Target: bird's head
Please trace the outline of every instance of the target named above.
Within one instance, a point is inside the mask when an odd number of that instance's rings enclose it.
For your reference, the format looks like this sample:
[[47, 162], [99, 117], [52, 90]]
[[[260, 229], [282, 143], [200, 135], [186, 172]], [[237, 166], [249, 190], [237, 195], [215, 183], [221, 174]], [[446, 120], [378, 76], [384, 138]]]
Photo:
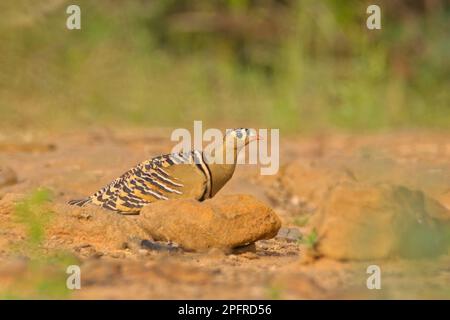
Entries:
[[246, 146], [248, 144], [252, 141], [259, 140], [261, 139], [258, 135], [256, 131], [257, 130], [245, 128], [237, 128], [239, 129], [234, 129], [229, 131], [226, 135], [225, 138], [225, 142], [227, 146], [234, 146], [234, 149], [239, 150]]

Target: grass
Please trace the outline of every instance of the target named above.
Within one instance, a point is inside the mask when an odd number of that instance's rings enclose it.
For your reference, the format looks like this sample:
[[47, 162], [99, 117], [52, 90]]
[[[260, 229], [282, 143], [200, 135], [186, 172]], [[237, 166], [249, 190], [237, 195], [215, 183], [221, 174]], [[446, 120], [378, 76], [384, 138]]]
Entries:
[[283, 289], [279, 285], [271, 284], [267, 289], [267, 293], [268, 299], [274, 300], [278, 300], [282, 299], [282, 293]]
[[[265, 2], [257, 4], [247, 1], [223, 1], [208, 5], [202, 2], [170, 1], [153, 2], [131, 1], [125, 3], [78, 1], [82, 11], [82, 31], [66, 31], [64, 10], [69, 1], [54, 1], [54, 6], [32, 3], [36, 10], [24, 10], [31, 1], [22, 0], [3, 6], [0, 28], [0, 89], [0, 124], [4, 128], [58, 128], [96, 126], [147, 126], [190, 127], [193, 120], [203, 120], [206, 126], [281, 128], [285, 132], [294, 132], [332, 129], [361, 131], [419, 127], [450, 128], [450, 104], [448, 63], [449, 49], [445, 24], [449, 14], [445, 7], [403, 16], [404, 8], [387, 2], [383, 5], [384, 23], [382, 31], [369, 31], [364, 28], [365, 2], [352, 1], [344, 7], [331, 0], [291, 2], [290, 7], [274, 11]], [[259, 32], [250, 28], [242, 34], [219, 30], [189, 16], [192, 12], [207, 16], [211, 11], [220, 13], [218, 20], [254, 25], [270, 20], [283, 31], [278, 34], [267, 30]]]
[[38, 248], [44, 239], [45, 233], [45, 227], [51, 219], [52, 213], [46, 206], [51, 200], [51, 194], [49, 190], [41, 188], [34, 191], [27, 197], [16, 204], [15, 209], [15, 214], [16, 220], [26, 228], [27, 240], [25, 244], [29, 248]]
[[311, 216], [303, 216], [301, 217], [296, 217], [293, 222], [295, 225], [300, 227], [304, 227], [308, 224], [310, 217]]
[[53, 214], [48, 206], [51, 202], [52, 196], [50, 191], [41, 187], [31, 193], [16, 205], [15, 210], [15, 220], [24, 226], [26, 232], [26, 236], [24, 240], [20, 242], [16, 248], [17, 255], [26, 258], [26, 269], [20, 277], [16, 277], [12, 283], [6, 287], [2, 286], [0, 292], [0, 299], [60, 299], [69, 298], [71, 293], [66, 287], [66, 270], [67, 266], [77, 263], [76, 259], [70, 254], [62, 251], [49, 250], [44, 248], [43, 244], [45, 240], [45, 232], [46, 228], [50, 222]]
[[309, 249], [314, 249], [318, 241], [318, 235], [316, 229], [313, 229], [309, 234], [304, 237], [303, 237], [297, 241], [299, 241], [299, 244], [304, 244]]

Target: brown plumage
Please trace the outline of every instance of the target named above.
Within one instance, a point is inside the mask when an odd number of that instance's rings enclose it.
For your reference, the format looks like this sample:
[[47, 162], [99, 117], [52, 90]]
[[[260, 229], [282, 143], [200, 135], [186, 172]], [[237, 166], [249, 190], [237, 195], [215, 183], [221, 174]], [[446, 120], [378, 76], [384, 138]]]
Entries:
[[[256, 140], [258, 136], [252, 133], [247, 129], [235, 129], [227, 134], [222, 144], [213, 158], [208, 158], [201, 152], [196, 150], [186, 153], [162, 155], [143, 162], [134, 167], [112, 182], [92, 195], [84, 199], [69, 201], [69, 204], [81, 206], [90, 203], [100, 206], [104, 208], [126, 214], [137, 214], [142, 207], [155, 201], [180, 198], [192, 198], [201, 201], [213, 197], [226, 183], [233, 175], [236, 165], [237, 156], [240, 150], [252, 140]], [[234, 161], [228, 164], [216, 163], [219, 155], [225, 160], [228, 152], [232, 152]]]

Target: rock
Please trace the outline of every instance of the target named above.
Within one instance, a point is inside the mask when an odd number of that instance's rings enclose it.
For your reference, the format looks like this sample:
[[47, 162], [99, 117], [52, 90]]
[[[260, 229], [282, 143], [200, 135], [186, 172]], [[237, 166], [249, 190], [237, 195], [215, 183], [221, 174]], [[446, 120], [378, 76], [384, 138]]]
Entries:
[[3, 187], [15, 184], [18, 181], [17, 176], [17, 175], [14, 170], [8, 167], [0, 166], [0, 188]]
[[[52, 236], [56, 236], [60, 239], [66, 240], [71, 239], [73, 243], [71, 247], [82, 249], [82, 251], [88, 251], [87, 247], [94, 247], [95, 251], [106, 252], [123, 249], [125, 243], [129, 243], [131, 238], [135, 237], [140, 239], [144, 239], [148, 236], [137, 223], [137, 216], [126, 216], [94, 206], [77, 207], [64, 204], [53, 204], [53, 210], [55, 213], [46, 231], [47, 238], [52, 240]], [[87, 215], [91, 218], [86, 219]]]
[[290, 194], [295, 195], [301, 199], [305, 199], [310, 202], [318, 204], [322, 201], [331, 186], [344, 179], [348, 179], [344, 173], [317, 166], [312, 163], [293, 163], [286, 166], [282, 180], [283, 186], [288, 190]]
[[232, 251], [232, 254], [241, 254], [252, 253], [256, 253], [256, 247], [255, 243], [251, 243], [251, 244], [246, 245], [234, 248]]
[[299, 240], [302, 236], [299, 229], [297, 228], [281, 228], [278, 233], [276, 237], [276, 239], [280, 240], [284, 240], [288, 242], [294, 242]]
[[280, 220], [272, 209], [252, 196], [246, 195], [229, 195], [214, 198], [203, 202], [182, 199], [178, 200], [158, 201], [142, 209], [139, 222], [142, 227], [154, 240], [171, 241], [177, 243], [186, 250], [201, 251], [216, 248], [228, 249], [246, 245], [261, 239], [270, 239], [276, 235], [281, 225]]
[[267, 195], [273, 201], [275, 205], [279, 205], [295, 215], [315, 212], [322, 203], [327, 193], [331, 187], [342, 181], [348, 181], [354, 178], [343, 170], [332, 170], [314, 163], [292, 162], [281, 168], [279, 176], [272, 186], [267, 189]]
[[360, 156], [351, 156], [335, 157], [321, 161], [316, 166], [339, 172], [346, 172], [353, 176], [355, 181], [369, 183], [373, 184], [386, 183], [404, 186], [412, 190], [418, 189], [423, 191], [428, 195], [436, 199], [444, 193], [449, 191], [450, 171], [447, 164], [434, 164], [429, 161], [411, 162], [404, 163], [397, 158], [379, 155], [364, 155]]
[[321, 210], [312, 217], [311, 224], [317, 231], [317, 242], [314, 249], [321, 255], [340, 260], [361, 260], [385, 258], [396, 256], [412, 258], [437, 255], [446, 251], [449, 246], [450, 212], [434, 200], [429, 198], [422, 191], [414, 191], [400, 186], [385, 184], [366, 184], [351, 182], [347, 182], [339, 184], [331, 190]]
[[166, 252], [176, 252], [180, 251], [179, 248], [169, 243], [161, 243], [155, 242], [148, 240], [142, 240], [141, 243], [141, 247], [146, 249], [148, 250]]

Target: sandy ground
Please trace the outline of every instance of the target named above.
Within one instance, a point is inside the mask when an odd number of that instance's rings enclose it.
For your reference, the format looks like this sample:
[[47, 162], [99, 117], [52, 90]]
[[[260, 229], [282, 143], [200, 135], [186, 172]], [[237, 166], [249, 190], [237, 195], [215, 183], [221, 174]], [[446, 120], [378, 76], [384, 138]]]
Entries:
[[[38, 257], [52, 256], [56, 252], [62, 251], [74, 257], [82, 270], [82, 288], [61, 296], [65, 298], [178, 299], [243, 299], [381, 298], [450, 298], [450, 254], [443, 254], [436, 258], [411, 260], [395, 257], [372, 261], [337, 261], [325, 256], [318, 259], [311, 258], [306, 244], [300, 239], [277, 238], [259, 241], [253, 246], [231, 252], [216, 250], [200, 253], [111, 246], [108, 242], [108, 229], [96, 230], [95, 243], [76, 235], [77, 224], [71, 224], [72, 233], [59, 234], [51, 223], [46, 229], [46, 238], [38, 246]], [[103, 129], [55, 134], [0, 134], [0, 165], [15, 172], [17, 179], [3, 169], [3, 186], [0, 179], [0, 277], [0, 288], [6, 297], [48, 297], [46, 290], [17, 286], [18, 281], [31, 277], [33, 254], [17, 248], [27, 239], [25, 227], [14, 217], [11, 199], [16, 200], [42, 186], [52, 190], [54, 203], [63, 205], [67, 200], [79, 198], [92, 193], [144, 159], [170, 151], [169, 132], [164, 130], [127, 130], [122, 132]], [[310, 192], [294, 194], [285, 190], [283, 184], [290, 183], [291, 188], [302, 190], [307, 186], [319, 183], [313, 173], [305, 175], [303, 182], [286, 174], [285, 167], [293, 162], [332, 171], [338, 170], [361, 180], [393, 183], [424, 191], [429, 196], [450, 209], [450, 135], [436, 132], [399, 132], [391, 134], [363, 135], [327, 135], [282, 137], [280, 154], [281, 170], [276, 176], [260, 176], [258, 166], [243, 165], [238, 167], [233, 178], [220, 193], [225, 194], [250, 194], [270, 205], [281, 218], [283, 228], [297, 229], [304, 239], [310, 230], [304, 217], [309, 217], [323, 205], [320, 186]], [[372, 264], [378, 264], [382, 271], [382, 290], [369, 290], [366, 285], [367, 267]], [[62, 209], [57, 219], [60, 226], [71, 213]], [[43, 271], [44, 278], [60, 271], [56, 265], [50, 271]]]

